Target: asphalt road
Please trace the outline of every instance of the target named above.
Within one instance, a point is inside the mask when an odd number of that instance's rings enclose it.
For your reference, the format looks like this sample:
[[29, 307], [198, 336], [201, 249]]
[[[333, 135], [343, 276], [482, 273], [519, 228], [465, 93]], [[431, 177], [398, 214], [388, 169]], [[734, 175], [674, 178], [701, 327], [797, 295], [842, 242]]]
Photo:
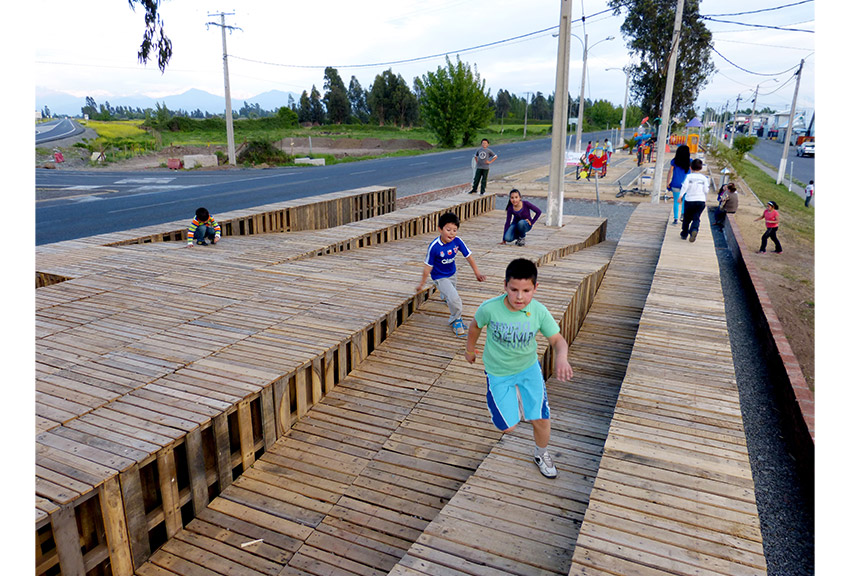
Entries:
[[[39, 245], [183, 219], [188, 223], [199, 205], [208, 208], [213, 215], [234, 210], [373, 185], [395, 186], [399, 197], [470, 182], [473, 174], [470, 164], [472, 148], [408, 157], [385, 158], [321, 167], [299, 167], [178, 172], [165, 169], [137, 172], [48, 170], [36, 169], [36, 244]], [[529, 169], [550, 162], [551, 138], [492, 146], [499, 157], [491, 169], [491, 177]], [[587, 134], [586, 139], [611, 137], [608, 132]]]
[[37, 124], [35, 131], [35, 145], [40, 145], [74, 136], [83, 133], [84, 129], [71, 119], [59, 119]]

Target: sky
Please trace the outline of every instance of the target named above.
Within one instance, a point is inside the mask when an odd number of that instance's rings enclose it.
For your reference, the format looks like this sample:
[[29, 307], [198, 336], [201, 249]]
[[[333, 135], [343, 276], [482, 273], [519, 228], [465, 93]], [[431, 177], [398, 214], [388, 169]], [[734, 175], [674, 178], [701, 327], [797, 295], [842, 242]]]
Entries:
[[[144, 28], [142, 7], [132, 10], [126, 0], [87, 0], [83, 3], [53, 0], [37, 0], [34, 5], [38, 17], [33, 25], [35, 87], [92, 97], [100, 103], [111, 97], [142, 94], [158, 98], [196, 88], [223, 96], [222, 38], [219, 13], [227, 13], [226, 23], [237, 28], [226, 34], [232, 98], [245, 99], [272, 89], [299, 93], [315, 85], [321, 92], [325, 65], [336, 67], [346, 85], [353, 74], [366, 89], [378, 74], [390, 68], [411, 86], [414, 78], [445, 64], [445, 53], [475, 66], [494, 96], [501, 88], [518, 95], [540, 92], [547, 96], [554, 92], [560, 3], [556, 0], [491, 0], [485, 3], [471, 0], [432, 0], [427, 3], [379, 0], [360, 2], [328, 0], [321, 3], [244, 0], [239, 2], [163, 0], [160, 10], [164, 28], [173, 43], [174, 56], [163, 75], [154, 62], [141, 66], [136, 57]], [[716, 75], [698, 97], [697, 107], [733, 108], [740, 93], [743, 109], [749, 106], [756, 85], [761, 84], [758, 108], [789, 109], [794, 87], [793, 74], [802, 59], [806, 59], [797, 107], [814, 108], [815, 41], [814, 28], [814, 1], [791, 0], [708, 0], [701, 2], [701, 13], [717, 19], [706, 23], [714, 35]], [[628, 50], [619, 30], [624, 17], [611, 14], [605, 0], [573, 0], [569, 83], [571, 96], [579, 95], [584, 34], [590, 46], [585, 96], [621, 105], [625, 95], [625, 76], [621, 69], [630, 63]], [[794, 6], [756, 14], [735, 16], [720, 15], [761, 10], [790, 4]], [[716, 20], [798, 29], [804, 32], [745, 26]]]

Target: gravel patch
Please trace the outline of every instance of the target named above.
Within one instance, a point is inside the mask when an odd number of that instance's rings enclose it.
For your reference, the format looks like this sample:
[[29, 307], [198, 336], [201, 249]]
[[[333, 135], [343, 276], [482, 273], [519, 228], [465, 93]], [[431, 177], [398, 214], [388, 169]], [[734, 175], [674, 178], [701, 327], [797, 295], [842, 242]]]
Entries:
[[814, 574], [814, 498], [804, 490], [798, 475], [795, 461], [784, 438], [782, 415], [766, 366], [767, 362], [754, 314], [739, 277], [735, 259], [729, 250], [722, 230], [711, 226], [717, 252], [726, 309], [727, 323], [740, 398], [740, 402], [754, 482], [768, 576], [809, 576]]

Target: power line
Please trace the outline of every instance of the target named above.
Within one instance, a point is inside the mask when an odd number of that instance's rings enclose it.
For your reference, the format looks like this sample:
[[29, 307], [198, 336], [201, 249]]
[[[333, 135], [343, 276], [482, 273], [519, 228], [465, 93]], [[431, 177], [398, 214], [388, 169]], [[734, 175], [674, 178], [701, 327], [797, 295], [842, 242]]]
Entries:
[[790, 7], [792, 7], [808, 3], [813, 2], [813, 0], [804, 0], [792, 4], [788, 4], [780, 6], [750, 11], [734, 13], [703, 15], [703, 17], [709, 16], [710, 17], [715, 17], [719, 16], [723, 17], [730, 16], [737, 16], [754, 14], [778, 10]]
[[701, 16], [701, 18], [708, 21], [745, 26], [786, 31], [799, 32], [814, 33], [814, 30], [810, 30], [794, 28], [788, 28], [779, 26], [775, 26], [756, 24], [745, 23], [719, 19], [706, 16]]
[[779, 76], [797, 68], [796, 65], [789, 69], [781, 72], [775, 73], [761, 73], [749, 70], [746, 69], [736, 64], [727, 58], [722, 54], [715, 48], [711, 45], [710, 49], [714, 52], [724, 60], [733, 66], [747, 73], [759, 76], [765, 76], [772, 77]]
[[[509, 38], [471, 47], [424, 56], [394, 61], [378, 62], [366, 64], [334, 65], [312, 65], [284, 64], [247, 58], [229, 54], [230, 58], [266, 65], [289, 68], [310, 69], [323, 69], [327, 67], [340, 68], [367, 68], [405, 64], [438, 58], [490, 48], [508, 43], [530, 38], [537, 35], [542, 35], [557, 30], [560, 26], [553, 26], [547, 28]], [[593, 18], [614, 10], [609, 8], [587, 16], [575, 19], [573, 23], [581, 22], [588, 18]]]

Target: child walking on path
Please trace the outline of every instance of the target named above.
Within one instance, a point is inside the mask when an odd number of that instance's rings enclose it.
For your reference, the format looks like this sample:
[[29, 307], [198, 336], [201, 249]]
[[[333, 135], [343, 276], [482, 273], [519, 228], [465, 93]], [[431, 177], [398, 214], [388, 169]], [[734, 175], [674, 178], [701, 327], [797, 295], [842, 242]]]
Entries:
[[517, 246], [525, 246], [525, 236], [531, 229], [542, 213], [540, 209], [532, 203], [522, 199], [521, 193], [516, 189], [512, 189], [509, 198], [509, 202], [506, 207], [506, 220], [504, 228], [502, 244], [510, 243], [516, 241]]
[[555, 377], [562, 381], [572, 379], [573, 371], [568, 361], [568, 346], [557, 323], [545, 306], [532, 298], [538, 287], [536, 265], [528, 259], [516, 259], [508, 264], [505, 275], [505, 294], [486, 300], [480, 305], [470, 326], [466, 345], [465, 358], [470, 364], [476, 361], [475, 345], [482, 331], [486, 326], [487, 334], [483, 355], [487, 389], [487, 402], [494, 425], [503, 432], [513, 431], [522, 418], [531, 421], [535, 446], [533, 457], [541, 473], [548, 478], [553, 478], [558, 474], [548, 450], [551, 431], [550, 414], [546, 389], [538, 356], [535, 335], [539, 331], [547, 338], [555, 353]]
[[761, 244], [758, 253], [761, 254], [765, 253], [768, 237], [772, 240], [775, 246], [775, 253], [782, 254], [782, 248], [777, 236], [779, 224], [779, 215], [777, 202], [769, 201], [763, 215], [753, 221], [755, 222], [764, 219], [766, 226], [766, 230], [761, 239]]
[[710, 184], [708, 178], [699, 172], [703, 169], [703, 163], [701, 159], [697, 158], [691, 162], [691, 171], [684, 179], [681, 194], [684, 204], [682, 223], [682, 230], [679, 236], [683, 239], [689, 238], [689, 242], [694, 242], [698, 234], [700, 223], [700, 217], [705, 207], [707, 194]]
[[466, 335], [467, 326], [462, 322], [462, 301], [457, 291], [457, 281], [455, 260], [458, 254], [463, 255], [469, 263], [478, 281], [482, 282], [486, 280], [486, 276], [480, 273], [472, 256], [469, 249], [457, 234], [460, 222], [456, 214], [448, 212], [441, 215], [438, 221], [440, 236], [430, 243], [426, 257], [421, 281], [417, 287], [417, 292], [423, 289], [428, 279], [429, 275], [440, 292], [442, 298], [448, 305], [450, 313], [449, 323], [459, 338]]

